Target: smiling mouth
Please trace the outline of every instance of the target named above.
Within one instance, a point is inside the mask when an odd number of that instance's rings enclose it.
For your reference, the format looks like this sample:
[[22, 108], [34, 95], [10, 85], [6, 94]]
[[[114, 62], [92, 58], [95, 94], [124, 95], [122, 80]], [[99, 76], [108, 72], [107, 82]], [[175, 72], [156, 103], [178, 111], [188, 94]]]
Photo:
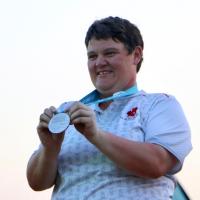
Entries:
[[97, 76], [103, 76], [109, 74], [113, 73], [111, 72], [113, 71], [99, 71], [101, 72], [97, 72]]

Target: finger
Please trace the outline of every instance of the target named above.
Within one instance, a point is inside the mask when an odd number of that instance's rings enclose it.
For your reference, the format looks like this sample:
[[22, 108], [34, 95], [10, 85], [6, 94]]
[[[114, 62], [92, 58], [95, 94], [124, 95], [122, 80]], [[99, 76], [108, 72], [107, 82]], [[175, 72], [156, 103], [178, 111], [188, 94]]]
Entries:
[[42, 121], [38, 124], [37, 129], [37, 130], [41, 130], [45, 128], [48, 128], [48, 123]]
[[44, 114], [50, 118], [52, 118], [52, 117], [54, 114], [56, 110], [56, 108], [55, 110], [53, 106], [49, 108], [47, 108], [44, 110]]
[[53, 114], [57, 112], [57, 110], [54, 106], [50, 106], [49, 109], [51, 112], [52, 114], [53, 112]]
[[91, 124], [92, 120], [90, 117], [80, 117], [76, 118], [72, 120], [72, 124], [83, 124], [87, 126], [87, 124]]
[[82, 109], [78, 109], [76, 110], [70, 114], [70, 117], [71, 121], [72, 121], [78, 118], [83, 117], [88, 117], [88, 118], [92, 117], [92, 115], [91, 111]]
[[43, 113], [43, 114], [40, 115], [40, 122], [44, 122], [48, 123], [50, 121], [50, 117], [47, 115]]
[[80, 109], [89, 110], [89, 108], [85, 105], [79, 102], [75, 102], [70, 108], [68, 111], [69, 115], [70, 115], [76, 111]]

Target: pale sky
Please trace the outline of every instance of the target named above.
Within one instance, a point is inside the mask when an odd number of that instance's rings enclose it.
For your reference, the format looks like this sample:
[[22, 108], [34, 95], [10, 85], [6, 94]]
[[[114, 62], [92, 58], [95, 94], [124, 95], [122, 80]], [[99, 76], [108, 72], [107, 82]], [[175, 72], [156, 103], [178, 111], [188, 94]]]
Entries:
[[91, 0], [62, 0], [58, 1], [48, 0], [0, 0], [0, 89], [1, 95], [0, 134], [1, 138], [0, 145], [0, 175], [1, 179], [0, 186], [0, 199], [9, 200], [13, 199], [28, 200], [50, 200], [51, 189], [43, 192], [35, 192], [30, 189], [26, 180], [26, 165], [31, 154], [39, 146], [39, 140], [36, 131], [39, 116], [45, 108], [52, 105], [57, 106], [67, 100], [78, 100], [93, 89], [87, 70], [86, 50], [84, 44], [85, 34], [90, 24], [95, 20], [112, 15], [126, 18], [137, 25], [141, 31], [144, 41], [144, 60], [141, 70], [138, 75], [138, 87], [148, 92], [163, 92], [174, 95], [182, 105], [192, 130], [192, 140], [194, 149], [186, 159], [183, 169], [177, 176], [194, 200], [200, 199], [199, 181], [200, 177], [200, 161], [199, 157], [200, 151], [199, 105], [200, 99], [199, 87], [200, 83], [199, 73], [200, 63], [199, 59], [200, 45], [200, 27], [199, 23], [200, 15], [200, 5], [198, 0], [150, 0], [125, 0], [121, 1], [111, 0], [103, 0], [99, 1]]

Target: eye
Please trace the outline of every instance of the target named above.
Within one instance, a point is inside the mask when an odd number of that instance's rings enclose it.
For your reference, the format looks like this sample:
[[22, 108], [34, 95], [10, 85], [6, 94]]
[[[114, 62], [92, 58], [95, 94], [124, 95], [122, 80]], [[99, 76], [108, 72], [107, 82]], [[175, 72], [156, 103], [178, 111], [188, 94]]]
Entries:
[[97, 56], [96, 54], [90, 54], [89, 56], [88, 54], [88, 59], [91, 60], [95, 60]]
[[106, 52], [105, 54], [107, 57], [111, 57], [117, 54], [116, 53], [115, 51], [108, 51], [110, 52]]

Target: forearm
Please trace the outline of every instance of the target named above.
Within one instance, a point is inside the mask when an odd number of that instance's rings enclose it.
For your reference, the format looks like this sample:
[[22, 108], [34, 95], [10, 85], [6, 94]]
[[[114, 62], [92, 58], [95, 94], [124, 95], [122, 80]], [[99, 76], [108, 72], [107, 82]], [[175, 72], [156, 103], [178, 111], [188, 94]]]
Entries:
[[142, 177], [151, 178], [155, 178], [159, 177], [163, 175], [170, 169], [174, 166], [177, 161], [175, 157], [166, 150], [160, 146], [153, 144], [136, 142], [125, 139], [112, 134], [103, 132], [101, 130], [100, 134], [90, 140], [95, 146], [118, 165], [123, 168], [134, 173], [134, 174]]
[[27, 177], [30, 187], [34, 190], [38, 191], [50, 188], [53, 184], [54, 185], [57, 173], [57, 157], [58, 153], [56, 152], [51, 152], [41, 147], [40, 149], [33, 154], [29, 161], [27, 168]]

